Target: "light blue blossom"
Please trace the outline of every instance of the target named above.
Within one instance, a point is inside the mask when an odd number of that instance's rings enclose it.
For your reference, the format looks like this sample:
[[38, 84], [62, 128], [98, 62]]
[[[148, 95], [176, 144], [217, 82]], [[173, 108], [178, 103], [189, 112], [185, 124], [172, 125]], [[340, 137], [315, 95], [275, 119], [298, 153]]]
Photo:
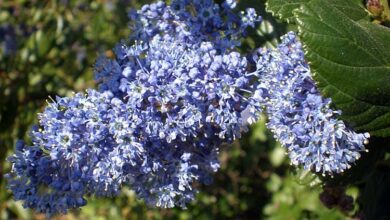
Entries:
[[250, 8], [241, 14], [233, 9], [238, 5], [236, 0], [229, 0], [225, 1], [220, 5], [211, 0], [197, 0], [193, 1], [187, 0], [173, 0], [170, 5], [161, 1], [149, 5], [145, 5], [138, 11], [133, 10], [129, 14], [132, 25], [133, 34], [131, 39], [147, 42], [156, 35], [161, 35], [166, 40], [170, 40], [174, 38], [178, 41], [189, 43], [198, 43], [206, 41], [212, 42], [215, 48], [222, 51], [236, 47], [240, 44], [240, 39], [245, 36], [247, 27], [253, 27], [261, 21], [261, 17], [257, 15], [254, 9]]
[[[201, 137], [212, 138], [216, 137], [226, 142], [239, 138], [242, 130], [242, 123], [241, 113], [249, 103], [246, 97], [251, 88], [249, 79], [245, 75], [247, 68], [247, 59], [236, 52], [219, 53], [211, 42], [203, 42], [199, 44], [190, 44], [165, 40], [157, 34], [151, 41], [142, 45], [126, 46], [117, 47], [117, 54], [123, 54], [112, 61], [98, 60], [96, 74], [100, 83], [100, 91], [112, 91], [115, 96], [127, 103], [129, 111], [123, 115], [121, 127], [127, 126], [125, 120], [131, 120], [134, 111], [138, 117], [145, 121], [141, 132], [152, 138], [163, 139], [169, 143], [175, 140], [185, 141], [192, 138]], [[121, 71], [111, 71], [107, 76], [105, 68], [98, 68], [103, 64], [99, 63], [117, 63]], [[113, 79], [120, 84], [112, 83]]]
[[274, 132], [275, 136], [288, 151], [292, 164], [297, 165], [302, 165], [306, 169], [327, 174], [340, 173], [351, 167], [354, 162], [360, 158], [360, 152], [365, 151], [364, 145], [369, 137], [369, 133], [356, 133], [341, 120], [337, 118], [341, 111], [335, 111], [331, 109], [331, 100], [327, 98], [323, 98], [319, 92], [312, 78], [310, 69], [304, 58], [304, 54], [301, 44], [298, 42], [294, 33], [291, 32], [283, 37], [282, 42], [277, 49], [271, 50], [260, 50], [260, 55], [258, 59], [257, 66], [258, 83], [256, 92], [253, 97], [254, 102], [259, 103], [258, 107], [262, 105], [266, 107], [269, 118], [268, 127]]

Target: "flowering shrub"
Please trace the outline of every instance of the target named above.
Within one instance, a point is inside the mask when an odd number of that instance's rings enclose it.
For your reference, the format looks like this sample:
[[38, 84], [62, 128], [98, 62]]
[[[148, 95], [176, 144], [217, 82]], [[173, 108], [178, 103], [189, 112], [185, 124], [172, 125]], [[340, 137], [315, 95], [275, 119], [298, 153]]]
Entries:
[[[384, 100], [375, 98], [371, 103], [366, 98], [380, 94], [387, 95], [383, 82], [379, 81], [380, 91], [355, 100], [357, 88], [337, 81], [337, 77], [328, 74], [326, 68], [316, 55], [321, 52], [327, 54], [319, 47], [314, 46], [316, 42], [312, 36], [310, 10], [317, 7], [316, 0], [305, 3], [293, 13], [278, 9], [274, 1], [269, 1], [270, 10], [290, 22], [297, 22], [304, 48], [294, 32], [287, 33], [275, 49], [259, 48], [257, 52], [240, 50], [241, 42], [250, 28], [255, 28], [263, 21], [252, 7], [239, 12], [236, 1], [227, 0], [220, 4], [210, 0], [175, 0], [168, 3], [160, 2], [143, 5], [140, 10], [129, 12], [132, 32], [128, 41], [122, 41], [114, 48], [115, 59], [103, 56], [98, 58], [94, 67], [98, 90], [88, 89], [86, 94], [78, 93], [68, 98], [57, 97], [48, 102], [48, 106], [38, 116], [39, 122], [29, 133], [32, 144], [17, 143], [15, 153], [8, 158], [13, 167], [7, 175], [8, 187], [13, 193], [16, 200], [22, 200], [25, 207], [32, 208], [49, 216], [87, 205], [86, 196], [93, 195], [101, 197], [118, 196], [123, 187], [127, 186], [149, 205], [153, 207], [171, 208], [178, 206], [184, 208], [195, 199], [198, 183], [208, 185], [212, 183], [214, 174], [220, 167], [218, 156], [220, 151], [241, 137], [250, 125], [260, 120], [264, 112], [269, 120], [267, 125], [281, 145], [286, 148], [292, 164], [299, 166], [308, 172], [322, 173], [324, 184], [328, 184], [327, 176], [336, 176], [351, 168], [366, 149], [370, 135], [385, 137], [388, 133], [388, 120], [367, 122], [374, 117], [387, 117], [389, 111]], [[371, 108], [363, 113], [351, 108], [352, 102], [361, 103]], [[326, 90], [326, 86], [334, 86], [342, 95]], [[337, 4], [332, 1], [328, 4], [342, 9], [347, 3]], [[382, 35], [373, 38], [387, 38], [390, 32], [384, 29]], [[387, 63], [378, 61], [379, 74], [383, 75], [385, 70], [379, 65]], [[300, 4], [287, 1], [286, 5], [296, 7]], [[367, 28], [381, 28], [367, 22]], [[356, 52], [372, 54], [369, 49]], [[308, 51], [307, 61], [304, 55], [305, 47]], [[378, 46], [374, 39], [371, 46]], [[371, 92], [372, 86], [365, 86]], [[383, 57], [389, 56], [385, 50]], [[361, 14], [350, 19], [357, 19]], [[306, 35], [305, 28], [310, 29]], [[360, 38], [356, 37], [357, 45]]]

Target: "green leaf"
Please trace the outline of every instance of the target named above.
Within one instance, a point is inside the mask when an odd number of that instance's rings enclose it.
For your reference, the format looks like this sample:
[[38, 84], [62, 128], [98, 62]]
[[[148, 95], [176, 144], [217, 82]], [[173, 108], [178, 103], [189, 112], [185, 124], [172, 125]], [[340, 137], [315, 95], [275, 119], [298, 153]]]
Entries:
[[328, 0], [325, 5], [323, 0], [313, 0], [294, 11], [299, 29], [299, 33], [305, 49], [306, 55], [314, 76], [323, 95], [327, 97], [331, 97], [337, 109], [343, 110], [342, 118], [359, 131], [368, 131], [372, 135], [385, 137], [390, 135], [390, 29], [368, 22], [366, 13], [363, 8], [356, 4], [351, 0], [340, 1], [336, 0]]
[[290, 22], [294, 22], [293, 11], [294, 9], [298, 8], [302, 5], [301, 4], [309, 2], [311, 0], [268, 0], [266, 3], [266, 10], [273, 14], [273, 15], [278, 17], [283, 20], [285, 20], [290, 23]]
[[[275, 16], [290, 23], [294, 23], [295, 19], [293, 11], [296, 9], [298, 9], [303, 5], [310, 2], [310, 0], [268, 0], [266, 3], [266, 10], [271, 13]], [[352, 0], [352, 2], [346, 1], [340, 1], [336, 2], [333, 6], [338, 8], [341, 10], [350, 10], [351, 14], [351, 16], [355, 15], [359, 15], [358, 16], [363, 14], [363, 17], [366, 17], [368, 15], [363, 11], [359, 9], [361, 8], [356, 8], [355, 5], [361, 5], [362, 1], [360, 0]], [[356, 4], [351, 6], [351, 3]]]

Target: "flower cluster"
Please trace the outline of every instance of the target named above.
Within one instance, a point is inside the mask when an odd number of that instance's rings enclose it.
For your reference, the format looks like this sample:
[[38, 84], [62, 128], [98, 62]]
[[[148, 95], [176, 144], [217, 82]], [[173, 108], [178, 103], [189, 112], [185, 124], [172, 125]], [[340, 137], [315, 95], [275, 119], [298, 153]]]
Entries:
[[155, 36], [148, 44], [136, 45], [130, 47], [122, 46], [116, 49], [117, 60], [100, 59], [95, 67], [97, 80], [100, 81], [100, 91], [112, 91], [115, 96], [125, 100], [132, 109], [137, 109], [145, 120], [145, 135], [156, 138], [164, 139], [168, 142], [178, 139], [185, 142], [187, 138], [203, 137], [212, 138], [216, 136], [223, 140], [231, 141], [240, 136], [242, 123], [241, 113], [249, 103], [245, 97], [250, 87], [249, 81], [246, 75], [247, 60], [235, 51], [219, 55], [211, 42], [203, 42], [199, 44], [189, 44], [167, 41], [163, 41], [159, 36]]
[[226, 0], [221, 5], [217, 4], [212, 0], [173, 0], [169, 6], [161, 1], [149, 5], [145, 5], [138, 11], [133, 10], [129, 14], [130, 20], [134, 21], [131, 27], [134, 32], [131, 38], [137, 40], [141, 40], [147, 42], [156, 35], [160, 35], [164, 36], [164, 40], [169, 40], [173, 37], [177, 41], [192, 43], [197, 43], [205, 41], [212, 41], [216, 49], [224, 51], [225, 50], [239, 45], [241, 38], [245, 35], [247, 27], [254, 27], [261, 19], [253, 8], [248, 8], [245, 12], [237, 13], [234, 9], [237, 4], [235, 0]]
[[114, 175], [115, 169], [99, 169], [105, 163], [112, 159], [110, 154], [116, 145], [112, 135], [108, 139], [109, 130], [105, 124], [109, 120], [108, 116], [110, 95], [89, 91], [87, 96], [78, 94], [71, 98], [59, 98], [54, 102], [49, 103], [44, 112], [39, 115], [39, 126], [35, 126], [30, 134], [32, 145], [27, 147], [23, 141], [18, 142], [15, 154], [8, 159], [13, 164], [12, 173], [8, 175], [9, 181], [9, 186], [17, 200], [24, 200], [24, 206], [49, 214], [55, 213], [65, 213], [67, 209], [81, 206], [87, 204], [83, 197], [86, 193], [101, 192], [107, 185], [111, 186], [109, 190], [116, 194], [118, 182], [115, 178], [109, 178]]
[[116, 98], [109, 92], [100, 93], [90, 89], [86, 95], [78, 94], [71, 98], [58, 98], [49, 104], [45, 111], [39, 115], [39, 125], [31, 131], [32, 145], [27, 147], [23, 142], [18, 142], [16, 153], [8, 159], [13, 165], [12, 173], [8, 175], [9, 187], [14, 193], [15, 199], [24, 200], [25, 206], [50, 215], [57, 213], [66, 213], [68, 209], [82, 206], [86, 204], [85, 195], [110, 196], [117, 195], [123, 185], [128, 185], [151, 205], [168, 208], [177, 205], [183, 206], [194, 198], [194, 191], [191, 185], [194, 180], [207, 184], [212, 180], [211, 173], [215, 172], [219, 166], [217, 159], [218, 141], [201, 137], [191, 138], [187, 141], [176, 140], [169, 143], [162, 139], [148, 136], [143, 130], [148, 129], [142, 125], [145, 123], [136, 109]]
[[335, 111], [330, 108], [331, 100], [322, 97], [318, 90], [312, 77], [308, 65], [304, 59], [304, 54], [301, 44], [298, 42], [294, 33], [291, 32], [283, 37], [282, 42], [276, 50], [261, 50], [257, 65], [257, 74], [259, 78], [258, 88], [254, 96], [254, 100], [266, 107], [269, 118], [268, 126], [274, 133], [276, 137], [287, 149], [291, 159], [291, 163], [295, 165], [302, 165], [306, 169], [329, 174], [342, 172], [350, 167], [350, 164], [360, 157], [360, 152], [365, 150], [364, 144], [369, 136], [369, 133], [356, 133], [343, 122], [336, 117], [342, 113], [339, 111]]
[[[177, 206], [183, 207], [194, 198], [196, 191], [192, 186], [195, 181], [205, 184], [212, 183], [212, 174], [220, 168], [217, 156], [222, 145], [240, 137], [246, 126], [243, 122], [242, 115], [243, 111], [248, 108], [251, 85], [246, 73], [248, 61], [238, 53], [232, 50], [246, 27], [254, 25], [259, 19], [253, 10], [247, 10], [247, 14], [234, 17], [230, 10], [235, 4], [234, 0], [225, 2], [222, 9], [211, 1], [173, 1], [170, 7], [161, 2], [144, 6], [136, 15], [136, 25], [145, 25], [144, 32], [133, 39], [144, 40], [131, 46], [121, 43], [115, 49], [116, 59], [99, 58], [95, 66], [96, 79], [99, 85], [99, 91], [88, 90], [86, 95], [78, 94], [71, 98], [58, 98], [52, 101], [39, 118], [39, 125], [31, 132], [32, 146], [27, 146], [21, 143], [15, 154], [9, 158], [14, 167], [9, 175], [9, 188], [14, 192], [16, 200], [24, 200], [24, 205], [50, 215], [58, 213], [65, 213], [69, 209], [86, 205], [85, 195], [116, 196], [123, 185], [127, 185], [150, 205], [165, 208]], [[187, 12], [188, 7], [198, 7], [216, 14], [209, 18]], [[190, 32], [184, 36], [180, 30], [181, 24]], [[172, 10], [179, 5], [183, 10]]]
[[[144, 154], [160, 152], [155, 160], [161, 160], [154, 169], [158, 169], [157, 173], [166, 175], [167, 180], [161, 177], [152, 184], [143, 184], [140, 178], [136, 182], [141, 183], [139, 188], [132, 187], [138, 192], [139, 197], [156, 206], [171, 207], [175, 204], [182, 206], [193, 198], [193, 191], [190, 184], [195, 179], [204, 183], [210, 182], [211, 178], [210, 172], [215, 172], [219, 166], [216, 157], [221, 144], [230, 142], [239, 137], [245, 128], [241, 114], [247, 107], [249, 103], [246, 96], [250, 87], [249, 81], [245, 76], [247, 64], [246, 59], [236, 52], [219, 54], [211, 42], [203, 42], [199, 44], [191, 44], [174, 41], [164, 40], [157, 34], [150, 42], [129, 47], [123, 45], [116, 48], [117, 60], [100, 59], [95, 66], [97, 79], [100, 83], [100, 92], [109, 91], [125, 103], [127, 111], [117, 113], [120, 117], [124, 127], [129, 127], [135, 130], [131, 135], [147, 141]], [[194, 159], [190, 167], [184, 169], [174, 164], [176, 160], [182, 160], [190, 156]], [[134, 125], [133, 121], [139, 121], [143, 124]], [[180, 199], [175, 202], [174, 198]]]

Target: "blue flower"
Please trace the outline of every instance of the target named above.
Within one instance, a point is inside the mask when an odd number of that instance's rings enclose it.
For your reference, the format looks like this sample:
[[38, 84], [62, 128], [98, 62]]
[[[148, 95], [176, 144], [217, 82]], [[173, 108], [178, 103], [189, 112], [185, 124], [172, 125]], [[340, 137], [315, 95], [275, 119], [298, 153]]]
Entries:
[[[32, 145], [18, 144], [16, 152], [9, 159], [14, 167], [8, 176], [9, 186], [17, 200], [23, 200], [25, 207], [33, 208], [50, 216], [59, 213], [66, 213], [68, 209], [77, 208], [86, 204], [85, 195], [113, 196], [118, 194], [122, 186], [127, 185], [151, 206], [170, 208], [176, 206], [185, 207], [187, 203], [193, 200], [197, 191], [192, 187], [195, 182], [211, 184], [212, 174], [219, 169], [218, 153], [223, 143], [230, 143], [241, 136], [247, 125], [243, 122], [243, 112], [254, 108], [249, 98], [253, 94], [252, 77], [247, 75], [248, 63], [245, 57], [232, 50], [238, 44], [248, 26], [253, 26], [259, 19], [254, 10], [247, 10], [246, 14], [236, 15], [232, 10], [235, 6], [235, 1], [228, 1], [221, 6], [209, 0], [186, 1], [180, 0], [167, 5], [162, 2], [143, 6], [139, 11], [131, 13], [135, 26], [132, 39], [138, 40], [131, 47], [121, 42], [115, 49], [116, 59], [101, 57], [96, 61], [95, 72], [100, 91], [88, 90], [86, 94], [78, 93], [69, 99], [59, 97], [50, 101], [44, 112], [39, 115], [39, 123], [30, 134]], [[256, 111], [250, 111], [251, 118], [256, 118]], [[200, 13], [191, 13], [195, 9]]]
[[[101, 91], [111, 91], [117, 97], [125, 102], [129, 111], [123, 114], [123, 118], [115, 118], [122, 121], [122, 125], [111, 125], [110, 129], [126, 126], [126, 120], [130, 120], [133, 112], [137, 112], [137, 117], [145, 120], [141, 133], [153, 138], [163, 139], [169, 143], [175, 140], [185, 141], [190, 138], [203, 137], [211, 138], [216, 137], [229, 142], [239, 137], [242, 130], [242, 123], [241, 113], [249, 104], [246, 98], [251, 90], [250, 79], [246, 77], [247, 60], [236, 52], [218, 53], [211, 42], [203, 42], [199, 44], [191, 44], [165, 40], [157, 35], [149, 42], [141, 46], [137, 44], [131, 47], [123, 46], [117, 53], [127, 55], [118, 57], [113, 61], [102, 61], [106, 63], [118, 63], [120, 71], [109, 71], [112, 75], [99, 78]], [[105, 75], [99, 71], [106, 72], [106, 68], [96, 70], [96, 76]], [[112, 78], [121, 83], [117, 86], [112, 84]], [[101, 65], [99, 60], [97, 66]]]
[[227, 0], [220, 5], [211, 0], [198, 0], [194, 1], [184, 0], [175, 0], [169, 5], [161, 1], [149, 5], [145, 5], [138, 11], [132, 11], [129, 13], [130, 19], [133, 23], [132, 28], [134, 31], [132, 38], [136, 40], [147, 42], [155, 36], [160, 34], [166, 41], [174, 38], [178, 41], [190, 43], [198, 43], [206, 41], [210, 41], [214, 44], [216, 49], [224, 51], [224, 50], [234, 48], [240, 44], [240, 40], [246, 33], [247, 27], [253, 27], [262, 20], [256, 13], [254, 9], [247, 9], [245, 13], [239, 14], [233, 10], [236, 6], [237, 2], [234, 0]]
[[[70, 209], [81, 207], [86, 204], [85, 195], [113, 196], [118, 194], [123, 185], [128, 185], [137, 192], [138, 196], [152, 206], [167, 207], [179, 206], [183, 207], [194, 198], [196, 191], [192, 186], [195, 181], [210, 184], [211, 174], [217, 171], [219, 164], [217, 157], [221, 140], [212, 136], [207, 138], [200, 135], [203, 128], [195, 124], [202, 121], [202, 114], [194, 105], [177, 111], [177, 117], [165, 121], [176, 121], [166, 125], [162, 120], [161, 109], [156, 106], [147, 106], [135, 107], [133, 103], [125, 102], [113, 96], [111, 92], [106, 91], [101, 93], [93, 90], [88, 90], [86, 96], [79, 93], [70, 98], [57, 98], [49, 103], [44, 112], [39, 115], [39, 123], [31, 132], [32, 145], [28, 146], [18, 141], [15, 153], [8, 160], [14, 165], [7, 177], [9, 181], [9, 187], [13, 192], [16, 200], [24, 200], [24, 206], [45, 213], [49, 216], [59, 213], [65, 213]], [[181, 129], [188, 129], [200, 136], [185, 134]]]
[[[196, 192], [192, 185], [195, 180], [205, 184], [210, 184], [212, 173], [217, 171], [219, 167], [217, 155], [222, 143], [229, 143], [240, 137], [246, 126], [243, 122], [241, 113], [251, 104], [247, 97], [251, 95], [250, 79], [246, 77], [247, 63], [246, 58], [235, 52], [221, 51], [217, 50], [212, 42], [190, 43], [185, 43], [172, 37], [169, 41], [157, 34], [148, 42], [136, 44], [132, 46], [123, 45], [116, 47], [117, 59], [111, 62], [118, 63], [121, 70], [111, 77], [120, 82], [119, 90], [110, 87], [111, 78], [107, 76], [100, 78], [100, 90], [113, 92], [115, 97], [112, 102], [111, 117], [109, 128], [117, 143], [123, 143], [118, 138], [134, 139], [141, 140], [140, 146], [144, 150], [140, 153], [131, 155], [145, 158], [138, 170], [132, 168], [130, 173], [126, 174], [129, 178], [129, 185], [150, 205], [162, 207], [183, 206], [193, 199]], [[98, 76], [105, 75], [97, 72]]]
[[[33, 208], [37, 211], [45, 213], [49, 216], [58, 213], [66, 213], [68, 209], [86, 205], [85, 194], [99, 194], [116, 195], [119, 189], [118, 185], [122, 180], [106, 173], [111, 170], [104, 169], [105, 174], [108, 178], [104, 179], [94, 176], [99, 164], [110, 159], [110, 153], [116, 145], [114, 140], [109, 133], [108, 127], [105, 121], [112, 95], [108, 93], [101, 94], [89, 89], [87, 95], [77, 94], [72, 98], [61, 98], [57, 97], [55, 101], [50, 102], [43, 113], [39, 114], [39, 125], [34, 127], [30, 134], [32, 141], [32, 146], [26, 146], [23, 142], [18, 142], [15, 154], [8, 159], [13, 165], [12, 171], [8, 175], [9, 187], [13, 192], [16, 200], [23, 200], [25, 207]], [[108, 186], [101, 192], [101, 185]], [[92, 127], [97, 135], [90, 133]], [[95, 119], [91, 125], [91, 117]]]
[[274, 132], [275, 136], [287, 149], [291, 159], [291, 163], [295, 165], [303, 165], [304, 168], [327, 174], [339, 173], [351, 167], [351, 164], [360, 158], [360, 152], [365, 151], [364, 145], [369, 137], [369, 133], [357, 133], [341, 120], [336, 117], [342, 113], [331, 109], [331, 99], [323, 98], [319, 92], [312, 78], [310, 70], [308, 65], [304, 58], [304, 54], [301, 44], [298, 42], [294, 33], [291, 32], [283, 37], [282, 42], [276, 50], [260, 50], [260, 56], [257, 63], [257, 70], [258, 80], [257, 91], [253, 97], [252, 101], [260, 104], [256, 107], [265, 106], [269, 117], [268, 127]]

